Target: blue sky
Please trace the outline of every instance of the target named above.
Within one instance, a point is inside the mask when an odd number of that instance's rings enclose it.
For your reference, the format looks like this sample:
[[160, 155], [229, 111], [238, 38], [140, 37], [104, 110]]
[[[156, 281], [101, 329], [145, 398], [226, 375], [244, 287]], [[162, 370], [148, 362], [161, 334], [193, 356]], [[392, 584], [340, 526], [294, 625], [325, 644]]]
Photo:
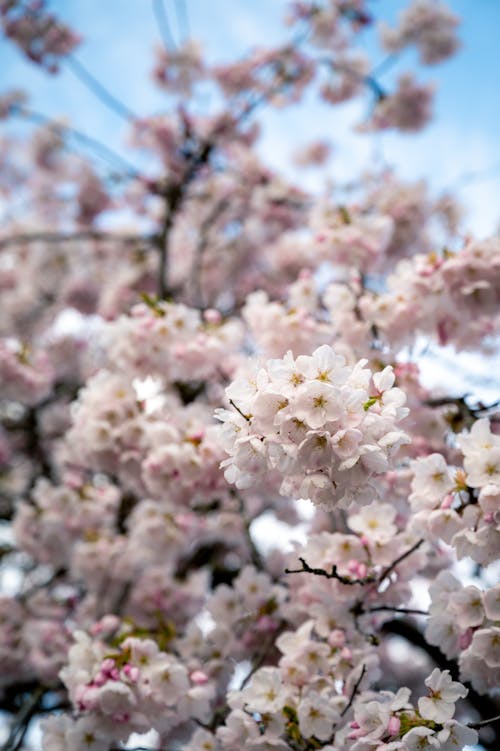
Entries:
[[[500, 5], [499, 0], [450, 0], [449, 5], [463, 19], [461, 52], [445, 64], [421, 70], [422, 76], [437, 83], [438, 91], [435, 119], [430, 127], [417, 137], [394, 134], [379, 136], [353, 136], [349, 127], [362, 118], [368, 105], [361, 103], [325, 109], [311, 102], [305, 107], [267, 112], [260, 152], [275, 167], [290, 172], [290, 156], [297, 146], [317, 137], [332, 137], [336, 153], [330, 165], [330, 174], [336, 181], [350, 179], [376, 159], [395, 166], [400, 174], [409, 179], [426, 177], [436, 189], [460, 187], [459, 195], [466, 207], [468, 227], [482, 237], [497, 229], [500, 215], [500, 142], [499, 136], [500, 98], [498, 94]], [[165, 109], [167, 104], [164, 95], [153, 87], [149, 78], [152, 58], [151, 47], [160, 40], [150, 0], [52, 0], [50, 7], [81, 32], [85, 40], [77, 54], [84, 64], [117, 95], [141, 115]], [[0, 47], [1, 89], [19, 85], [31, 93], [33, 108], [53, 116], [66, 116], [82, 130], [117, 148], [126, 140], [127, 128], [117, 116], [110, 112], [67, 70], [56, 77], [45, 76], [38, 68], [25, 61], [10, 43], [2, 41]], [[229, 60], [255, 46], [267, 46], [284, 39], [281, 20], [287, 2], [279, 0], [185, 0], [191, 36], [200, 40], [210, 59], [216, 61]], [[378, 17], [392, 22], [405, 4], [402, 0], [372, 0], [371, 6]], [[177, 0], [164, 0], [174, 35], [181, 40], [175, 9]], [[461, 176], [488, 170], [490, 177], [464, 184]], [[412, 52], [404, 55], [395, 72], [414, 62]], [[313, 188], [315, 176], [307, 175], [301, 180]], [[367, 36], [363, 41], [368, 50], [374, 51], [373, 44]], [[393, 74], [391, 70], [383, 80], [389, 83]]]

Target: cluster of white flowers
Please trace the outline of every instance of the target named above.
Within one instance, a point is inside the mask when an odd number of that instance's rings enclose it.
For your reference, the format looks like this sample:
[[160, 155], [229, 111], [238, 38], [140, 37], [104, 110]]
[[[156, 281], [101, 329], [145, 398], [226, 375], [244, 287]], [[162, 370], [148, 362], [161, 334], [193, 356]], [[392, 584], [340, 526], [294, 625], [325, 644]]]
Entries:
[[426, 630], [426, 638], [429, 643], [439, 647], [449, 659], [458, 658], [461, 678], [470, 682], [477, 691], [482, 694], [497, 690], [500, 673], [500, 628], [498, 624], [500, 620], [500, 584], [483, 591], [473, 585], [463, 586], [450, 572], [442, 571], [430, 588], [431, 601], [430, 616]]
[[[434, 751], [455, 751], [477, 741], [477, 731], [453, 719], [457, 700], [466, 696], [468, 691], [462, 684], [451, 679], [449, 671], [434, 670], [425, 682], [429, 695], [420, 698], [416, 709], [410, 701], [410, 689], [402, 688], [395, 694], [389, 691], [374, 692], [362, 690], [353, 703], [354, 720], [338, 729], [342, 717], [348, 709], [346, 695], [336, 693], [329, 655], [337, 651], [323, 643], [311, 640], [311, 622], [307, 622], [295, 633], [288, 632], [279, 637], [276, 644], [283, 654], [279, 667], [263, 667], [256, 671], [249, 684], [241, 690], [230, 693], [229, 704], [232, 710], [226, 720], [226, 726], [218, 729], [217, 734], [224, 748], [230, 748], [237, 729], [245, 749], [262, 748], [289, 748], [285, 741], [306, 741], [313, 738], [322, 742], [321, 747], [330, 751]], [[308, 647], [310, 651], [310, 666], [314, 665], [314, 670], [301, 669]], [[296, 672], [287, 669], [287, 664], [295, 657]], [[359, 679], [359, 669], [355, 668], [350, 677]], [[261, 744], [256, 742], [258, 726]]]
[[[131, 732], [145, 732], [153, 728], [164, 732], [190, 719], [196, 719], [202, 722], [208, 720], [213, 696], [213, 685], [206, 680], [199, 681], [177, 657], [160, 649], [155, 641], [131, 636], [118, 640], [117, 646], [110, 645], [97, 638], [80, 631], [75, 633], [75, 644], [69, 649], [67, 666], [59, 674], [68, 689], [70, 698], [73, 704], [83, 716], [92, 714], [94, 729], [106, 733], [108, 740], [126, 741]], [[51, 718], [49, 722], [57, 722], [57, 718]], [[50, 733], [45, 734], [45, 744]]]
[[242, 327], [240, 322], [232, 319], [224, 322], [219, 312], [208, 310], [202, 316], [199, 310], [184, 305], [152, 300], [149, 304], [140, 304], [133, 307], [129, 316], [122, 316], [107, 324], [103, 332], [103, 340], [111, 366], [135, 377], [158, 376], [168, 383], [177, 381], [188, 382], [213, 377], [224, 362], [227, 366], [228, 354], [237, 350], [242, 338]]
[[404, 406], [406, 397], [400, 389], [394, 387], [394, 374], [390, 366], [372, 375], [363, 359], [352, 368], [327, 344], [315, 350], [312, 356], [300, 356], [295, 359], [290, 351], [283, 359], [271, 360], [252, 377], [236, 379], [225, 392], [234, 410], [217, 410], [217, 416], [223, 423], [220, 440], [230, 457], [223, 462], [226, 480], [243, 489], [272, 473], [281, 481], [279, 493], [297, 498], [309, 498], [316, 504], [332, 510], [339, 504], [346, 506], [354, 499], [368, 503], [376, 493], [369, 480], [375, 474], [389, 469], [391, 453], [409, 439], [397, 425], [407, 412]]
[[144, 427], [145, 415], [134, 388], [129, 378], [101, 370], [88, 380], [85, 387], [79, 393], [78, 401], [72, 405], [72, 427], [68, 434], [66, 443], [68, 458], [78, 465], [113, 472], [117, 472], [117, 465], [127, 463], [137, 456], [138, 449], [144, 444]]
[[440, 344], [452, 343], [462, 347], [475, 347], [480, 339], [495, 332], [499, 326], [498, 303], [500, 296], [500, 243], [497, 237], [479, 242], [468, 242], [459, 253], [445, 253], [442, 258], [433, 252], [427, 255], [419, 254], [407, 260], [401, 260], [387, 282], [388, 291], [380, 295], [365, 295], [359, 304], [364, 317], [376, 325], [379, 332], [395, 347], [408, 342], [408, 338], [419, 333], [436, 336]]
[[377, 266], [392, 240], [394, 225], [392, 218], [386, 214], [377, 213], [371, 214], [364, 214], [360, 212], [350, 212], [344, 207], [340, 207], [326, 203], [322, 203], [311, 212], [310, 226], [315, 234], [314, 238], [315, 248], [318, 255], [334, 263], [349, 267], [354, 266], [361, 271], [366, 272]]
[[17, 401], [26, 405], [34, 405], [42, 400], [50, 394], [52, 390], [54, 377], [54, 370], [50, 359], [44, 350], [30, 351], [13, 341], [5, 340], [0, 340], [0, 390], [3, 398]]
[[500, 542], [500, 436], [492, 433], [489, 419], [481, 419], [474, 422], [470, 432], [465, 432], [458, 436], [457, 443], [464, 455], [463, 470], [450, 468], [441, 454], [431, 454], [413, 461], [411, 465], [413, 476], [409, 501], [414, 513], [410, 527], [430, 540], [440, 539], [454, 547], [458, 558], [470, 557], [481, 565], [487, 565], [497, 559]]
[[120, 498], [120, 492], [117, 487], [109, 483], [102, 483], [99, 487], [83, 483], [71, 485], [54, 485], [44, 478], [39, 478], [32, 492], [30, 501], [23, 501], [18, 507], [13, 526], [19, 547], [32, 556], [34, 560], [54, 566], [56, 570], [61, 567], [67, 566], [81, 538], [96, 536], [102, 531], [113, 529]]
[[[280, 357], [289, 349], [298, 354], [307, 354], [316, 346], [320, 345], [325, 339], [331, 338], [331, 328], [326, 321], [320, 321], [314, 314], [310, 312], [311, 302], [316, 306], [317, 298], [312, 280], [307, 281], [301, 280], [302, 292], [298, 306], [291, 295], [287, 306], [277, 301], [270, 301], [268, 295], [262, 291], [255, 292], [248, 296], [242, 315], [257, 345], [266, 357]], [[310, 289], [310, 300], [306, 299], [305, 289]]]

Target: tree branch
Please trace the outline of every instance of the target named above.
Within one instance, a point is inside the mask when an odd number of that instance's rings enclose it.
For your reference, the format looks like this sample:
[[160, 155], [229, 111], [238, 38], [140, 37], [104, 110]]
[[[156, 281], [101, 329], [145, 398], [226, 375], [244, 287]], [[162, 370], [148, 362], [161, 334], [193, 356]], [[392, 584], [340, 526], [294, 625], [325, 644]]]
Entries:
[[176, 46], [173, 37], [168, 18], [165, 6], [164, 5], [163, 0], [153, 0], [153, 10], [160, 34], [167, 52], [175, 50]]
[[31, 720], [38, 710], [42, 698], [45, 691], [44, 687], [38, 686], [24, 703], [15, 717], [8, 737], [3, 747], [2, 751], [18, 751], [21, 747], [26, 733]]
[[43, 230], [25, 233], [21, 233], [0, 239], [0, 250], [15, 245], [21, 245], [34, 242], [45, 242], [53, 244], [59, 244], [72, 243], [86, 240], [105, 241], [114, 242], [133, 245], [142, 243], [149, 244], [153, 242], [152, 236], [132, 234], [121, 234], [89, 229], [91, 230], [80, 230], [73, 232], [47, 232]]
[[344, 708], [340, 714], [342, 718], [348, 711], [351, 706], [358, 691], [359, 687], [366, 672], [366, 667], [363, 663], [362, 669], [360, 675], [355, 684], [351, 693], [351, 695], [347, 705]]
[[129, 107], [119, 100], [95, 77], [90, 72], [82, 62], [78, 60], [75, 56], [71, 55], [66, 57], [66, 64], [74, 75], [102, 102], [111, 110], [127, 121], [137, 119], [137, 116], [131, 111]]
[[397, 558], [385, 569], [381, 572], [379, 579], [379, 583], [382, 583], [395, 569], [399, 564], [408, 557], [414, 552], [424, 543], [424, 539], [419, 539], [413, 546], [403, 553]]
[[82, 132], [55, 121], [51, 118], [43, 114], [28, 108], [19, 106], [13, 106], [11, 111], [13, 115], [16, 115], [36, 124], [47, 126], [59, 134], [65, 135], [73, 138], [78, 142], [85, 146], [90, 148], [103, 159], [116, 169], [120, 168], [127, 177], [131, 179], [136, 179], [140, 178], [140, 174], [136, 168], [120, 155], [96, 139]]
[[329, 572], [324, 569], [311, 567], [307, 563], [301, 556], [299, 559], [303, 568], [294, 570], [286, 569], [284, 573], [288, 574], [301, 573], [307, 573], [319, 576], [322, 576], [328, 579], [335, 579], [346, 585], [364, 584], [373, 583], [378, 580], [375, 575], [371, 574], [366, 577], [354, 579], [340, 575], [337, 570], [337, 566], [333, 564], [331, 572]]

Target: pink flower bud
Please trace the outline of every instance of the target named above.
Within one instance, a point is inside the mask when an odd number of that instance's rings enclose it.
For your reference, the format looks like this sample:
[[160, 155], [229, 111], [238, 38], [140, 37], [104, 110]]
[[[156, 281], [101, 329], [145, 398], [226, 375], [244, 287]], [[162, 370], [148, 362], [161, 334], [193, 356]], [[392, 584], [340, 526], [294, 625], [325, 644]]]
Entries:
[[366, 575], [368, 570], [366, 564], [362, 563], [359, 563], [357, 573], [359, 578], [364, 578]]
[[123, 671], [126, 677], [132, 682], [136, 682], [139, 678], [140, 672], [138, 667], [130, 665], [128, 663], [124, 666]]
[[466, 631], [461, 634], [458, 639], [458, 642], [460, 649], [464, 650], [468, 648], [472, 641], [473, 633], [473, 629], [469, 627]]
[[207, 323], [215, 325], [220, 323], [222, 319], [220, 312], [214, 309], [207, 309], [204, 313], [204, 317]]
[[102, 686], [107, 682], [108, 678], [107, 674], [106, 676], [102, 671], [99, 671], [94, 678], [93, 682], [95, 686], [101, 687]]
[[198, 670], [194, 670], [190, 675], [190, 679], [194, 684], [199, 685], [203, 685], [207, 683], [209, 679], [205, 672]]
[[393, 736], [398, 734], [400, 729], [401, 723], [400, 719], [396, 716], [392, 716], [389, 721], [387, 729], [389, 735]]
[[348, 647], [344, 647], [341, 652], [341, 655], [343, 659], [347, 660], [351, 660], [352, 656], [352, 652]]
[[277, 625], [276, 620], [271, 617], [267, 615], [263, 615], [257, 620], [256, 627], [259, 632], [271, 632], [277, 629]]
[[109, 675], [111, 672], [115, 667], [115, 661], [111, 658], [108, 658], [104, 659], [101, 666], [101, 670], [104, 675]]
[[449, 509], [452, 505], [454, 500], [452, 494], [447, 494], [441, 504], [441, 508], [444, 509]]

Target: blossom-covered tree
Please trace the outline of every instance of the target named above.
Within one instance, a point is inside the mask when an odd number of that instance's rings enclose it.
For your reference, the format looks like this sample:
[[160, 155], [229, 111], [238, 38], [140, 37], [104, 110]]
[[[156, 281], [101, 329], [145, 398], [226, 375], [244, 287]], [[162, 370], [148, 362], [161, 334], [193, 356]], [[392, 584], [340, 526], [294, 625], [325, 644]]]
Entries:
[[[5, 91], [0, 98], [0, 117], [8, 122], [0, 153], [0, 190], [6, 209], [0, 232], [0, 502], [4, 579], [16, 583], [0, 599], [0, 691], [7, 751], [40, 747], [32, 729], [39, 728], [43, 751], [115, 751], [126, 748], [192, 751], [457, 751], [479, 742], [486, 749], [499, 749], [500, 589], [492, 573], [500, 548], [500, 438], [496, 405], [424, 387], [414, 344], [422, 341], [476, 352], [494, 345], [500, 326], [500, 238], [477, 240], [461, 233], [458, 207], [449, 195], [434, 197], [423, 183], [404, 183], [387, 170], [364, 174], [350, 193], [336, 185], [315, 196], [269, 168], [256, 153], [261, 110], [299, 103], [316, 94], [328, 106], [367, 96], [371, 110], [357, 131], [419, 131], [431, 117], [434, 89], [403, 70], [392, 89], [384, 84], [358, 39], [372, 33], [397, 65], [399, 51], [414, 45], [423, 65], [439, 64], [459, 49], [458, 18], [441, 2], [411, 0], [395, 28], [378, 24], [367, 0], [296, 1], [289, 6], [284, 44], [254, 50], [235, 63], [213, 65], [194, 41], [172, 45], [164, 4], [152, 1], [166, 44], [155, 52], [153, 79], [164, 92], [169, 113], [139, 119], [95, 78], [76, 54], [82, 38], [52, 14], [44, 0], [0, 0], [0, 16], [6, 37], [51, 76], [67, 65], [129, 124], [130, 138], [127, 157], [66, 122], [51, 120], [33, 108], [23, 91]], [[266, 520], [274, 518], [303, 534], [290, 546], [263, 539]], [[299, 166], [324, 163], [329, 144], [316, 141], [296, 154]], [[196, 96], [201, 86], [213, 93], [212, 105], [201, 113]], [[29, 135], [17, 135], [11, 122], [30, 122]], [[469, 581], [462, 580], [457, 560], [470, 563]]]

